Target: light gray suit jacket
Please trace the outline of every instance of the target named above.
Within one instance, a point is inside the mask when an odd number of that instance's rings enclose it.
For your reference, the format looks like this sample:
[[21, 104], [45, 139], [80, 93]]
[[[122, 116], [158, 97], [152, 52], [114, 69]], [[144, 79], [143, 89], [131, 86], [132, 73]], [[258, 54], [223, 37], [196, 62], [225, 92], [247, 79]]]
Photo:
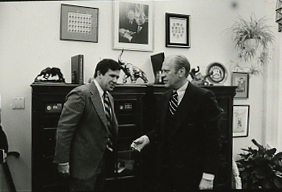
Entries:
[[[80, 86], [73, 89], [67, 96], [57, 127], [57, 138], [54, 162], [59, 163], [70, 162], [70, 172], [71, 176], [80, 179], [87, 179], [95, 175], [99, 164], [105, 151], [107, 142], [108, 135], [107, 122], [102, 102], [97, 88], [93, 81], [92, 83]], [[113, 126], [118, 133], [118, 125], [115, 113], [112, 114], [114, 119]], [[113, 97], [109, 94], [111, 105], [114, 112], [114, 106]]]

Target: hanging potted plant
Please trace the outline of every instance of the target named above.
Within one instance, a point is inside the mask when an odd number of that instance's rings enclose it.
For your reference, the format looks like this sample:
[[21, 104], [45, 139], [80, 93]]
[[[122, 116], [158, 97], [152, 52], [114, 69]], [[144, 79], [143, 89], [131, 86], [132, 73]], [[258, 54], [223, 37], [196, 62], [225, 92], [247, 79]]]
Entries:
[[241, 51], [242, 55], [242, 57], [246, 60], [252, 59], [254, 56], [259, 46], [262, 46], [262, 50], [264, 54], [267, 50], [270, 43], [273, 43], [274, 39], [274, 35], [269, 26], [265, 24], [266, 20], [265, 16], [257, 20], [252, 14], [249, 22], [240, 17], [238, 21], [237, 21], [232, 25], [230, 29], [233, 34], [233, 37], [235, 42], [235, 46], [237, 50]]
[[[257, 20], [252, 13], [249, 21], [244, 20], [243, 18], [239, 17], [239, 20], [234, 23], [229, 29], [232, 34], [233, 38], [235, 42], [235, 47], [239, 52], [238, 56], [240, 60], [242, 60], [246, 62], [250, 62], [254, 60], [255, 61], [249, 65], [252, 65], [247, 68], [250, 70], [256, 70], [260, 67], [268, 63], [269, 58], [269, 45], [274, 42], [274, 36], [273, 31], [271, 31], [269, 26], [265, 24], [267, 18], [263, 17]], [[257, 71], [250, 71], [253, 75]]]

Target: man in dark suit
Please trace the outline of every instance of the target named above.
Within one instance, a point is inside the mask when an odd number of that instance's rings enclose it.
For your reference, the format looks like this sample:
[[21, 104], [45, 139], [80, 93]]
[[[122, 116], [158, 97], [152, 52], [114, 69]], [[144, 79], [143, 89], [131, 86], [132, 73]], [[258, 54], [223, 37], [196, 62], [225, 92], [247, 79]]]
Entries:
[[[94, 75], [94, 80], [90, 83], [75, 88], [68, 94], [58, 123], [57, 132], [57, 138], [54, 162], [58, 164], [58, 169], [61, 174], [71, 176], [70, 191], [103, 191], [105, 179], [105, 173], [109, 168], [113, 173], [114, 169], [113, 159], [116, 143], [116, 138], [118, 127], [116, 116], [114, 110], [113, 98], [108, 91], [113, 91], [119, 77], [120, 69], [120, 65], [115, 61], [111, 59], [103, 59], [97, 64]], [[105, 164], [110, 165], [106, 167]]]
[[160, 181], [159, 190], [172, 191], [183, 191], [203, 189], [212, 189], [215, 176], [218, 166], [220, 151], [220, 139], [218, 121], [222, 109], [218, 105], [215, 96], [212, 91], [195, 86], [187, 80], [190, 69], [190, 65], [186, 57], [181, 55], [173, 55], [165, 58], [162, 66], [163, 78], [166, 87], [172, 88], [164, 93], [160, 101], [159, 116], [157, 126], [154, 130], [142, 136], [134, 141], [130, 146], [139, 151], [148, 144], [157, 142], [158, 156], [160, 162], [158, 182]]
[[129, 42], [127, 38], [124, 37], [126, 32], [127, 33], [130, 35], [132, 35], [136, 33], [138, 25], [137, 24], [135, 20], [135, 14], [133, 9], [129, 9], [127, 12], [127, 16], [126, 18], [122, 18], [120, 19], [119, 30], [119, 34], [120, 34], [119, 38], [119, 42]]
[[131, 34], [127, 33], [124, 33], [124, 38], [127, 38], [129, 42], [133, 43], [142, 44], [148, 44], [148, 22], [146, 20], [146, 16], [144, 12], [145, 11], [136, 11], [135, 14], [135, 20], [137, 24], [137, 26], [136, 33]]

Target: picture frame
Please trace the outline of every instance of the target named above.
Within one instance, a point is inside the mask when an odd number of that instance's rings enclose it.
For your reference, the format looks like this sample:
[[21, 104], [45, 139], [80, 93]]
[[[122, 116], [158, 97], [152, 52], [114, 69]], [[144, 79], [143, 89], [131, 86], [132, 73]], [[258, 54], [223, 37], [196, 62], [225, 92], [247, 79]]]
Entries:
[[249, 129], [249, 117], [250, 105], [234, 105], [233, 108], [233, 136], [234, 138], [239, 137], [248, 137]]
[[233, 86], [237, 86], [236, 91], [235, 99], [236, 98], [248, 98], [249, 96], [249, 73], [241, 72], [233, 72], [232, 74], [231, 81], [231, 85]]
[[61, 10], [60, 33], [60, 40], [65, 40], [80, 41], [98, 43], [98, 22], [99, 10], [98, 8], [88, 7], [73, 5], [65, 4], [61, 4]]
[[171, 13], [166, 13], [166, 47], [188, 48], [192, 47], [191, 46], [190, 37], [190, 15], [179, 14]]
[[113, 4], [113, 49], [120, 49], [141, 51], [145, 51], [152, 52], [153, 50], [153, 1], [114, 1]]

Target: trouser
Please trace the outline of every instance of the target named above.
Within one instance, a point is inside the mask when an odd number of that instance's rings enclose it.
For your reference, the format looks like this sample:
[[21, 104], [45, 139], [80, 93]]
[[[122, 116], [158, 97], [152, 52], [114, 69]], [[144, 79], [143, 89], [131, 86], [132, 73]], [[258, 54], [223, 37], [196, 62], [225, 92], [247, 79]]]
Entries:
[[110, 152], [106, 150], [98, 167], [95, 175], [90, 178], [84, 180], [71, 177], [70, 186], [70, 191], [74, 192], [83, 191], [102, 192], [104, 191], [105, 182], [106, 176], [107, 175], [111, 174], [114, 170], [114, 158], [113, 153]]

